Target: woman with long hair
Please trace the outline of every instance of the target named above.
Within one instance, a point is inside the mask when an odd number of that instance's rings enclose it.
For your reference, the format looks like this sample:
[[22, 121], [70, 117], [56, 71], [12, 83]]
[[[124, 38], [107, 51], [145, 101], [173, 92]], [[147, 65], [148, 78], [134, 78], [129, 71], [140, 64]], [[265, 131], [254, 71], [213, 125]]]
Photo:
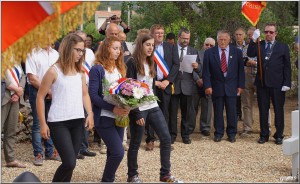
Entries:
[[129, 110], [113, 105], [103, 100], [103, 79], [107, 80], [110, 83], [114, 82], [121, 78], [126, 76], [126, 66], [124, 62], [122, 50], [121, 43], [119, 39], [115, 37], [107, 37], [102, 43], [98, 49], [95, 55], [96, 59], [93, 66], [90, 71], [89, 86], [89, 93], [91, 98], [93, 109], [95, 121], [95, 128], [97, 132], [101, 137], [107, 147], [107, 158], [101, 182], [114, 182], [115, 178], [115, 173], [121, 162], [124, 156], [124, 149], [122, 144], [124, 133], [124, 128], [115, 125], [115, 120], [116, 116], [125, 116], [129, 114]]
[[[36, 99], [37, 111], [40, 122], [40, 134], [45, 139], [49, 139], [50, 135], [57, 150], [61, 158], [62, 164], [57, 169], [53, 178], [52, 182], [70, 182], [76, 165], [76, 156], [79, 151], [82, 140], [82, 134], [84, 127], [92, 131], [94, 124], [93, 115], [90, 98], [86, 84], [85, 74], [82, 72], [81, 67], [84, 60], [85, 46], [84, 40], [78, 35], [72, 33], [64, 37], [63, 41], [61, 42], [59, 51], [60, 55], [57, 62], [51, 66], [43, 77]], [[47, 122], [45, 118], [45, 104], [44, 100], [50, 89], [52, 96], [52, 103], [48, 115]], [[88, 115], [84, 125], [84, 107]]]
[[[181, 182], [171, 175], [170, 171], [171, 163], [170, 165], [171, 142], [171, 138], [169, 133], [167, 124], [163, 114], [156, 101], [152, 103], [144, 105], [138, 108], [131, 111], [129, 115], [130, 121], [130, 128], [131, 136], [129, 148], [127, 155], [128, 161], [128, 177], [127, 182], [141, 182], [137, 171], [138, 167], [137, 160], [138, 152], [144, 132], [146, 123], [150, 125], [158, 135], [160, 142], [160, 159], [161, 163], [160, 176], [160, 181], [165, 182]], [[156, 74], [153, 57], [154, 49], [154, 38], [147, 34], [138, 37], [132, 58], [127, 62], [127, 77], [136, 79], [144, 81], [147, 83], [153, 94], [153, 89], [155, 89], [155, 80]]]

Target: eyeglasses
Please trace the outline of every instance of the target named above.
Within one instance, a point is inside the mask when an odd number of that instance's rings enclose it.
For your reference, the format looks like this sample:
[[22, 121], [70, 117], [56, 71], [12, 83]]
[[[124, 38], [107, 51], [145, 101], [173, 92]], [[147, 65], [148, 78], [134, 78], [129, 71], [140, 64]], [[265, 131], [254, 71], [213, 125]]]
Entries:
[[273, 31], [264, 31], [265, 34], [269, 34], [268, 33], [272, 34], [276, 33]]
[[206, 42], [205, 46], [210, 47], [214, 47], [214, 45], [207, 43]]
[[77, 48], [72, 48], [77, 51], [78, 54], [82, 54], [80, 53], [85, 54], [85, 49], [81, 50], [83, 49]]
[[156, 35], [164, 35], [164, 32], [156, 32], [158, 33], [153, 33]]

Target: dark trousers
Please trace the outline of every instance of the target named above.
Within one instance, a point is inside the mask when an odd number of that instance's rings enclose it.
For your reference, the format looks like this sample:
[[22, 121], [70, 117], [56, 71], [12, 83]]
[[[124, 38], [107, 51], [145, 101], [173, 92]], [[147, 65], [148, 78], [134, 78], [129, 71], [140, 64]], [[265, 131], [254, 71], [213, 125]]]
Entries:
[[119, 127], [115, 126], [115, 119], [113, 118], [108, 117], [104, 116], [101, 116], [99, 122], [95, 122], [95, 128], [98, 133], [101, 137], [107, 147], [107, 158], [105, 166], [102, 177], [101, 182], [114, 182], [115, 178], [115, 174], [124, 156], [124, 149], [122, 144], [123, 140], [124, 132], [124, 128]]
[[273, 108], [274, 106], [275, 120], [275, 125], [276, 131], [274, 135], [272, 136], [275, 138], [283, 138], [284, 126], [284, 110], [285, 96], [285, 92], [281, 91], [281, 89], [279, 88], [262, 87], [259, 83], [257, 86], [257, 98], [259, 110], [260, 120], [260, 127], [261, 131], [260, 136], [263, 137], [269, 137], [270, 132], [269, 131], [269, 127], [268, 123], [270, 104], [270, 100], [272, 100]]
[[181, 93], [181, 94], [171, 96], [171, 101], [169, 106], [170, 112], [170, 118], [168, 123], [169, 125], [169, 129], [171, 137], [175, 140], [175, 139], [177, 135], [177, 121], [178, 109], [180, 103], [181, 117], [181, 136], [184, 140], [184, 138], [189, 138], [189, 135], [192, 134], [195, 128], [196, 122], [196, 117], [192, 99], [192, 95], [185, 95]]
[[241, 100], [241, 96], [237, 96], [236, 105], [236, 113], [237, 117], [243, 118], [242, 117], [242, 113]]
[[57, 169], [53, 178], [52, 182], [70, 182], [72, 177], [73, 171], [76, 165], [76, 157], [80, 148], [82, 140], [82, 134], [84, 127], [83, 118], [81, 119], [76, 119], [64, 121], [56, 122], [49, 122], [48, 125], [50, 130], [50, 134], [53, 142], [61, 158], [62, 163]]
[[[167, 94], [164, 92], [165, 91], [158, 88], [156, 88], [156, 94], [160, 101], [158, 101], [158, 104], [165, 118], [166, 122], [169, 122], [169, 108], [171, 97], [172, 96]], [[151, 125], [146, 125], [146, 132], [147, 134], [146, 139], [146, 143], [150, 142], [150, 141], [154, 142], [156, 140], [155, 133]]]
[[[162, 177], [169, 173], [171, 164], [170, 163], [171, 141], [170, 135], [168, 129], [167, 124], [159, 106], [151, 109], [147, 110], [141, 112], [146, 124], [149, 124], [154, 130], [158, 136], [160, 141], [160, 163], [161, 161], [160, 176]], [[128, 167], [128, 176], [131, 177], [139, 173], [137, 171], [138, 167], [137, 160], [138, 152], [144, 132], [145, 127], [140, 125], [136, 124], [137, 119], [135, 119], [130, 115], [131, 122], [130, 120], [130, 128], [131, 136], [129, 148], [127, 155], [128, 161], [127, 163]]]
[[226, 111], [227, 123], [226, 132], [228, 137], [233, 138], [236, 136], [237, 130], [237, 126], [236, 107], [236, 97], [234, 96], [222, 96], [216, 97], [212, 96], [213, 105], [214, 113], [214, 126], [215, 130], [214, 135], [216, 137], [222, 138], [224, 135], [224, 115], [223, 117], [224, 106], [225, 104]]
[[193, 103], [195, 111], [195, 116], [197, 117], [198, 110], [199, 108], [199, 103], [200, 105], [200, 127], [199, 131], [201, 132], [206, 131], [210, 132], [211, 128], [212, 110], [212, 101], [211, 96], [207, 96], [203, 94], [200, 94], [196, 93], [198, 94], [193, 94]]

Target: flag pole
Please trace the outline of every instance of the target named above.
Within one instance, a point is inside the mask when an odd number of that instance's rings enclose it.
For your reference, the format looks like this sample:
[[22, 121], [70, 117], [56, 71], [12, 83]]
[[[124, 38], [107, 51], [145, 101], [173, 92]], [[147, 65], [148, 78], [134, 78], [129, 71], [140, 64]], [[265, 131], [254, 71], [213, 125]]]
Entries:
[[[262, 65], [261, 56], [260, 47], [260, 43], [259, 36], [256, 41], [258, 49], [258, 53], [257, 58], [259, 61], [259, 69], [260, 77], [261, 85], [263, 86], [262, 70]], [[258, 22], [256, 25], [256, 29], [258, 29], [258, 25], [257, 27]]]

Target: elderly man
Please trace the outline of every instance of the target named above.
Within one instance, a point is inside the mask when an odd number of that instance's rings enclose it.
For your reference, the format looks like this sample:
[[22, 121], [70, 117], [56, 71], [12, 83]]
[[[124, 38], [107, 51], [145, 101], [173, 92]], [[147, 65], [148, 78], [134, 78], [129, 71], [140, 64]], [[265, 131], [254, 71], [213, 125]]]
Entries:
[[281, 145], [283, 141], [284, 123], [284, 113], [285, 93], [290, 89], [291, 85], [291, 71], [290, 54], [288, 45], [281, 43], [276, 40], [277, 32], [277, 27], [275, 23], [267, 23], [264, 29], [265, 40], [259, 41], [260, 51], [260, 56], [258, 54], [258, 50], [256, 40], [260, 35], [260, 31], [258, 29], [254, 31], [252, 38], [253, 38], [248, 47], [247, 53], [249, 57], [257, 57], [262, 59], [258, 59], [258, 66], [259, 68], [255, 79], [255, 83], [257, 91], [257, 97], [259, 110], [260, 120], [260, 130], [261, 128], [260, 137], [258, 143], [262, 144], [268, 141], [270, 133], [268, 122], [269, 113], [270, 105], [270, 99], [274, 107], [275, 117], [275, 123], [276, 131], [273, 136], [275, 140], [275, 144]]
[[237, 127], [236, 106], [236, 98], [240, 95], [245, 84], [244, 64], [241, 50], [237, 48], [232, 45], [229, 45], [230, 41], [230, 34], [227, 30], [222, 30], [218, 32], [217, 37], [218, 46], [212, 48], [207, 50], [204, 54], [203, 81], [206, 95], [212, 95], [213, 106], [214, 110], [214, 126], [215, 130], [214, 135], [214, 141], [219, 143], [224, 135], [224, 118], [223, 116], [224, 104], [226, 109], [227, 124], [226, 131], [228, 138], [227, 140], [233, 144], [236, 140]]
[[[235, 37], [235, 43], [233, 43], [233, 45], [240, 49], [243, 53], [243, 58], [247, 58], [247, 50], [248, 46], [245, 41], [246, 34], [244, 29], [240, 27], [241, 28], [236, 29], [234, 37]], [[238, 96], [237, 99], [237, 117], [238, 121], [242, 121], [242, 111], [241, 100], [241, 96]]]
[[197, 117], [198, 110], [199, 104], [200, 103], [201, 110], [200, 117], [200, 133], [204, 136], [210, 136], [211, 125], [212, 111], [212, 101], [211, 96], [205, 95], [203, 85], [202, 73], [203, 71], [203, 62], [204, 52], [208, 49], [215, 46], [215, 41], [213, 38], [209, 37], [205, 39], [203, 46], [203, 48], [198, 52], [200, 60], [199, 70], [200, 72], [199, 73], [193, 72], [193, 77], [197, 84], [198, 88], [198, 92], [193, 94], [193, 100], [196, 117]]

